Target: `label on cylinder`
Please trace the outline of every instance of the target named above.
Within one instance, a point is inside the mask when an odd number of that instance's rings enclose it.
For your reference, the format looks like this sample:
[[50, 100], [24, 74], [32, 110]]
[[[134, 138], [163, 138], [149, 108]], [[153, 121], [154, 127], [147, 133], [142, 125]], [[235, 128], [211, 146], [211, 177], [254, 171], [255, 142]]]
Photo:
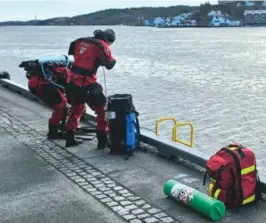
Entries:
[[185, 204], [186, 204], [192, 200], [193, 198], [193, 192], [195, 191], [194, 189], [181, 184], [177, 184], [172, 188], [171, 193], [171, 195], [178, 201], [180, 201]]

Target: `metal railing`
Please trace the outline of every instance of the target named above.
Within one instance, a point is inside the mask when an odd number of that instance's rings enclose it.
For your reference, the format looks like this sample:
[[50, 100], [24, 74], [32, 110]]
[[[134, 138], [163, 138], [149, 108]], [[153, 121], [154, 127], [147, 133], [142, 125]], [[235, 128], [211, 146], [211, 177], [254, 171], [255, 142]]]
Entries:
[[[174, 125], [172, 129], [172, 141], [180, 143], [189, 147], [193, 147], [194, 143], [194, 128], [192, 124], [193, 123], [187, 122], [177, 122], [176, 118], [172, 117], [163, 117], [157, 120], [156, 121], [155, 129], [155, 133], [158, 137], [159, 135], [159, 125], [161, 122], [168, 121], [173, 121]], [[181, 126], [189, 126], [190, 128], [190, 140], [189, 142], [183, 141], [182, 140], [178, 138], [177, 129]]]

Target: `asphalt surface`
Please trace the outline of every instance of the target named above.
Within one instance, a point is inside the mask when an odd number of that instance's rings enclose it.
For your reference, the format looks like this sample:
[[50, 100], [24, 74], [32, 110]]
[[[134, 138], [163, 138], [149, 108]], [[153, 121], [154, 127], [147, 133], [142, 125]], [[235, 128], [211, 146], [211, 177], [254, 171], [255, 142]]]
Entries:
[[[173, 162], [160, 157], [154, 152], [137, 151], [129, 160], [125, 160], [123, 156], [112, 156], [106, 151], [96, 150], [96, 141], [86, 141], [83, 145], [65, 150], [63, 141], [50, 141], [46, 139], [48, 121], [51, 111], [44, 106], [23, 97], [0, 86], [0, 110], [1, 114], [0, 123], [0, 177], [1, 181], [0, 188], [0, 222], [100, 222], [151, 222], [174, 222], [197, 223], [212, 222], [205, 217], [167, 198], [163, 193], [163, 183], [169, 179], [174, 178], [178, 181], [201, 191], [207, 191], [202, 185], [203, 174], [180, 163]], [[261, 223], [265, 222], [266, 215], [265, 211], [266, 203], [262, 201], [258, 207], [252, 206], [242, 208], [238, 210], [227, 210], [224, 218], [218, 222]]]

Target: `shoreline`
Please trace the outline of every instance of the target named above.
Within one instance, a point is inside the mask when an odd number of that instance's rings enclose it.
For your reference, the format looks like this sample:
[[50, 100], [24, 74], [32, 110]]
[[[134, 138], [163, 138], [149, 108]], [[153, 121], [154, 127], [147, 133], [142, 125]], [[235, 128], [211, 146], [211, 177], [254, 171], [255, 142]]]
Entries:
[[180, 29], [187, 28], [257, 28], [266, 27], [266, 23], [265, 25], [251, 25], [233, 26], [154, 26], [136, 25], [128, 25], [124, 24], [108, 25], [103, 24], [93, 25], [32, 25], [34, 24], [28, 25], [21, 25], [17, 24], [11, 25], [1, 25], [0, 23], [0, 27], [30, 27], [28, 26], [44, 27], [51, 26], [51, 27], [55, 26], [62, 27], [66, 27], [85, 26], [122, 26], [137, 27], [162, 28], [169, 28], [173, 29], [173, 28], [177, 29], [182, 28]]

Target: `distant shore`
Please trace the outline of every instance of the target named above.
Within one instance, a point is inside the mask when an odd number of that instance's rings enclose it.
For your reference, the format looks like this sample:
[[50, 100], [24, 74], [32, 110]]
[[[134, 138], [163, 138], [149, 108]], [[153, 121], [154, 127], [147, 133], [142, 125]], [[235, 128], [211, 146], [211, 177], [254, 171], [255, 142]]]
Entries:
[[103, 24], [95, 25], [1, 25], [0, 23], [0, 27], [26, 27], [31, 26], [42, 27], [55, 26], [62, 27], [66, 27], [85, 26], [120, 26], [139, 27], [155, 28], [164, 29], [176, 29], [195, 28], [251, 28], [251, 27], [255, 28], [262, 27], [266, 27], [266, 25], [251, 25], [233, 26], [157, 26], [159, 27], [155, 26], [135, 25], [124, 25], [120, 24], [116, 25], [107, 25]]
[[[197, 6], [179, 5], [167, 7], [137, 7], [139, 8], [109, 9], [103, 10], [86, 14], [78, 15], [70, 17], [57, 17], [41, 20], [36, 18], [28, 21], [8, 21], [0, 22], [0, 26], [112, 26], [116, 25], [135, 26], [149, 26], [161, 28], [209, 28], [242, 27], [265, 27], [266, 25], [265, 19], [256, 20], [252, 17], [254, 19], [247, 19], [245, 15], [246, 11], [253, 11], [248, 15], [253, 15], [256, 10], [260, 14], [262, 10], [264, 15], [266, 14], [266, 4], [254, 3], [254, 5], [249, 5], [237, 3], [215, 4], [212, 5], [207, 2]], [[260, 24], [246, 24], [248, 23], [258, 23]]]

